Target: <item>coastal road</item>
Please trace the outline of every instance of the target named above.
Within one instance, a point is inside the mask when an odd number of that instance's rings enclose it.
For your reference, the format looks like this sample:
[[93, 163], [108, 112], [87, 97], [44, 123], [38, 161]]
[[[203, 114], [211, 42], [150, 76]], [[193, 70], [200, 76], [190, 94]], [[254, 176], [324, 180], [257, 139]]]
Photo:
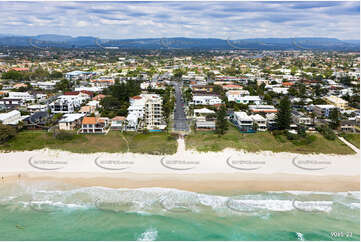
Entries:
[[175, 98], [176, 104], [175, 102], [174, 121], [174, 130], [177, 131], [188, 131], [188, 126], [186, 118], [186, 116], [184, 108], [184, 102], [182, 96], [182, 92], [180, 86], [181, 85], [177, 82], [174, 83], [175, 89]]

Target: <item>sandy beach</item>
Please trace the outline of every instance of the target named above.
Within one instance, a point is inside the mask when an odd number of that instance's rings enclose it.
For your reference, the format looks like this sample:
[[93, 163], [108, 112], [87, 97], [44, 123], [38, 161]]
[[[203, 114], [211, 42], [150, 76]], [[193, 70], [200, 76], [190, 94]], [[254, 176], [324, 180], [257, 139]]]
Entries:
[[227, 149], [222, 152], [215, 152], [201, 153], [194, 151], [178, 152], [171, 156], [137, 154], [129, 153], [121, 154], [117, 153], [113, 154], [107, 153], [79, 154], [56, 150], [44, 149], [33, 151], [2, 153], [0, 160], [0, 175], [4, 177], [3, 183], [11, 183], [20, 180], [30, 182], [38, 182], [43, 180], [54, 181], [82, 186], [102, 186], [116, 188], [160, 187], [181, 189], [191, 191], [201, 192], [262, 191], [286, 191], [293, 190], [316, 191], [356, 191], [360, 189], [359, 182], [360, 157], [358, 153], [354, 155], [328, 155], [318, 154], [306, 155], [287, 153], [275, 153], [269, 152], [249, 153]]

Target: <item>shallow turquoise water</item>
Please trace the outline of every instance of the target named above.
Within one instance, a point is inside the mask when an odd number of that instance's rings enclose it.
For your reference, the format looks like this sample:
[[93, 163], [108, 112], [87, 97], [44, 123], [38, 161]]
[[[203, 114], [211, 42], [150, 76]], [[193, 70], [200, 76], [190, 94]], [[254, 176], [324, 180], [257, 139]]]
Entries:
[[[253, 193], [239, 192], [232, 196], [212, 194], [201, 194], [173, 189], [155, 188], [131, 189], [112, 189], [101, 187], [87, 187], [79, 188], [56, 184], [43, 182], [35, 184], [29, 184], [3, 185], [0, 189], [0, 240], [360, 240], [360, 233], [359, 192], [335, 193], [295, 192], [275, 192]], [[338, 234], [332, 232], [343, 232]]]

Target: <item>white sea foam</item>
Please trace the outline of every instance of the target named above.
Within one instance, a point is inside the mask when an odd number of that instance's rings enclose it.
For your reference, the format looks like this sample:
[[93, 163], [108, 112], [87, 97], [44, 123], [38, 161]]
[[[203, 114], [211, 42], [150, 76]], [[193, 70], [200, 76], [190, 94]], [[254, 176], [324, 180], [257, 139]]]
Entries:
[[158, 235], [158, 231], [157, 230], [153, 228], [150, 228], [148, 229], [140, 235], [137, 239], [137, 241], [152, 241], [156, 240]]
[[303, 241], [304, 241], [304, 237], [302, 233], [298, 232], [296, 232], [297, 238], [298, 240]]
[[[355, 202], [354, 199], [359, 196], [359, 192], [336, 193], [320, 192], [295, 191], [277, 192], [270, 192], [251, 194], [247, 194], [231, 197], [216, 195], [203, 194], [170, 188], [138, 188], [134, 189], [122, 188], [116, 189], [96, 186], [92, 187], [85, 187], [66, 190], [47, 190], [42, 186], [31, 186], [16, 195], [21, 202], [30, 204], [35, 208], [47, 206], [70, 208], [74, 209], [91, 208], [107, 209], [108, 210], [129, 212], [156, 213], [166, 210], [171, 211], [178, 208], [185, 212], [189, 211], [198, 212], [207, 208], [219, 212], [230, 211], [228, 212], [243, 211], [259, 211], [282, 212], [296, 210], [330, 212], [332, 209], [334, 196], [318, 201], [314, 199], [312, 201], [296, 200], [297, 196], [301, 194], [304, 195], [321, 194], [328, 195], [346, 195], [344, 205], [352, 209], [359, 207], [359, 203]], [[281, 194], [288, 194], [286, 198]], [[11, 195], [8, 199], [16, 197]]]

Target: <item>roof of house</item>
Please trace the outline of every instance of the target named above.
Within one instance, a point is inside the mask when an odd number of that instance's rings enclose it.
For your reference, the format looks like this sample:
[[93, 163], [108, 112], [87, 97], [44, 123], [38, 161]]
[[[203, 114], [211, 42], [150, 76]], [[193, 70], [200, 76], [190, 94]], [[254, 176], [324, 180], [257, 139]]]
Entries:
[[98, 120], [97, 119], [96, 117], [84, 117], [82, 121], [82, 124], [96, 124]]
[[61, 120], [60, 119], [59, 123], [69, 122], [73, 122], [85, 116], [84, 115], [84, 114], [79, 113], [75, 113], [73, 114], [65, 114]]
[[127, 118], [126, 117], [122, 116], [114, 116], [116, 117], [112, 118], [112, 121], [123, 121]]
[[142, 99], [142, 97], [140, 96], [134, 96], [130, 98], [134, 99]]
[[194, 109], [195, 114], [196, 112], [199, 113], [211, 114], [216, 113], [214, 111], [206, 108], [201, 108], [203, 109]]

